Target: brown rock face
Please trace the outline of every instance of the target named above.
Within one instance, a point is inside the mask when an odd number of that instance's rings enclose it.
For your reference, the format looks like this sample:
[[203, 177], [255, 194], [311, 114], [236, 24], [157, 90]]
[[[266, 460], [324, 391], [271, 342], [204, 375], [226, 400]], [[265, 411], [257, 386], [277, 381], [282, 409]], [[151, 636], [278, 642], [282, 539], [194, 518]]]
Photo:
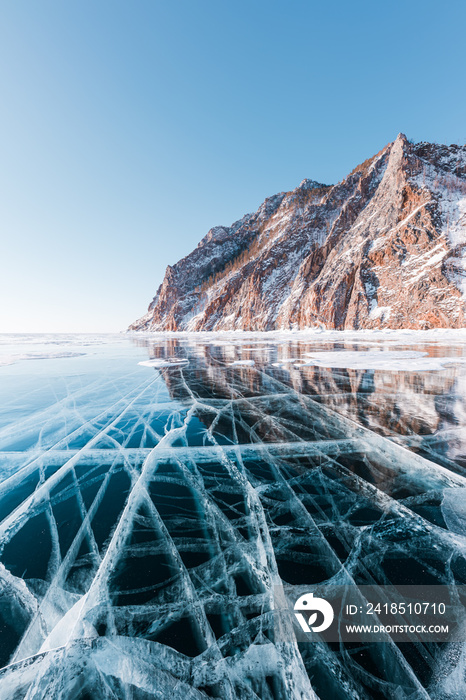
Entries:
[[192, 253], [167, 269], [164, 279], [145, 316], [131, 325], [129, 330], [261, 330], [306, 328], [318, 325], [331, 329], [465, 327], [466, 320], [466, 147], [440, 145], [427, 143], [410, 144], [401, 133], [395, 141], [357, 168], [341, 183], [330, 187], [305, 179], [294, 191], [267, 198], [255, 214], [247, 215], [230, 227], [214, 227]]

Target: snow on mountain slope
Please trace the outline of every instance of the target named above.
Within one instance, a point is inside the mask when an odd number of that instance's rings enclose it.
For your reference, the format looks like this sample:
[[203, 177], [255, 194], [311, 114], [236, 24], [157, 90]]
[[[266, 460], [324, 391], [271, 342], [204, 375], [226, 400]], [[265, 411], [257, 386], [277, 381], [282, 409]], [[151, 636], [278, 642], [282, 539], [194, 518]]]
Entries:
[[457, 328], [465, 326], [466, 274], [466, 147], [421, 143], [412, 145], [401, 133], [395, 141], [358, 167], [342, 182], [330, 187], [305, 178], [295, 190], [267, 198], [256, 213], [247, 215], [229, 227], [218, 226], [210, 230], [194, 251], [166, 271], [165, 277], [145, 315], [130, 326], [130, 330], [256, 330], [293, 329], [320, 326], [330, 329], [389, 328]]

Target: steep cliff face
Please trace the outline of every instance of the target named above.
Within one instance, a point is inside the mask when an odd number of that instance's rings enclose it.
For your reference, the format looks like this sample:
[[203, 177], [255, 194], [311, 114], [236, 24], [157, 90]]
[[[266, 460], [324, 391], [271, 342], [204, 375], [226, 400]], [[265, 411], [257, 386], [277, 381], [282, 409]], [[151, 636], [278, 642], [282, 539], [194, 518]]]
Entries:
[[255, 214], [247, 215], [230, 227], [215, 227], [207, 234], [194, 251], [167, 270], [163, 281], [149, 307], [148, 313], [130, 326], [130, 330], [261, 330], [303, 328], [319, 325], [332, 329], [466, 327], [466, 147], [422, 143], [413, 145], [400, 133], [395, 141], [358, 167], [343, 181], [333, 187], [305, 179], [294, 191], [267, 198]]

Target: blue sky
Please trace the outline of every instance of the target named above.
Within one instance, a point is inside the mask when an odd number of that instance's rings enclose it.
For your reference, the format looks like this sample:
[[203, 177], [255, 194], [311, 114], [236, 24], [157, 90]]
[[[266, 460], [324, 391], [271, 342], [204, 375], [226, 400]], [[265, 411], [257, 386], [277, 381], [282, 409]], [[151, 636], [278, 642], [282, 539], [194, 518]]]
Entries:
[[462, 2], [321, 2], [305, 1], [137, 0], [5, 0], [0, 6], [0, 226], [2, 245], [0, 285], [0, 332], [65, 332], [120, 331], [145, 311], [163, 277], [165, 267], [191, 251], [211, 226], [231, 223], [259, 206], [266, 196], [295, 187], [306, 176], [329, 184], [342, 179], [354, 166], [381, 149], [401, 131], [414, 140], [466, 143], [466, 62], [464, 44], [466, 5]]

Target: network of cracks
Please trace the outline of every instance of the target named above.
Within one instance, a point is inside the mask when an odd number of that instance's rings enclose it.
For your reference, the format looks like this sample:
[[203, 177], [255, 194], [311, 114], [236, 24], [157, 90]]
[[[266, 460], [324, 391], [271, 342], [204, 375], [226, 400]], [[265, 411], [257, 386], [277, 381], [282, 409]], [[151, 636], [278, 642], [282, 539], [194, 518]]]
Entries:
[[348, 417], [346, 395], [354, 397], [361, 415], [381, 416], [372, 403], [364, 372], [359, 372], [359, 390], [348, 392], [346, 373], [333, 370], [331, 393], [323, 369], [312, 384], [293, 381], [291, 373], [279, 368], [229, 367], [217, 356], [182, 349], [187, 365], [156, 370], [145, 368], [125, 376], [78, 385], [49, 406], [0, 430], [1, 460], [11, 474], [0, 486], [0, 698], [90, 699], [203, 698], [279, 700], [289, 699], [465, 698], [465, 647], [457, 644], [401, 644], [297, 643], [291, 626], [285, 638], [274, 636], [274, 586], [285, 584], [299, 595], [311, 584], [466, 584], [464, 519], [455, 512], [456, 493], [466, 485], [462, 459], [450, 460], [431, 435], [385, 435], [382, 428]]

